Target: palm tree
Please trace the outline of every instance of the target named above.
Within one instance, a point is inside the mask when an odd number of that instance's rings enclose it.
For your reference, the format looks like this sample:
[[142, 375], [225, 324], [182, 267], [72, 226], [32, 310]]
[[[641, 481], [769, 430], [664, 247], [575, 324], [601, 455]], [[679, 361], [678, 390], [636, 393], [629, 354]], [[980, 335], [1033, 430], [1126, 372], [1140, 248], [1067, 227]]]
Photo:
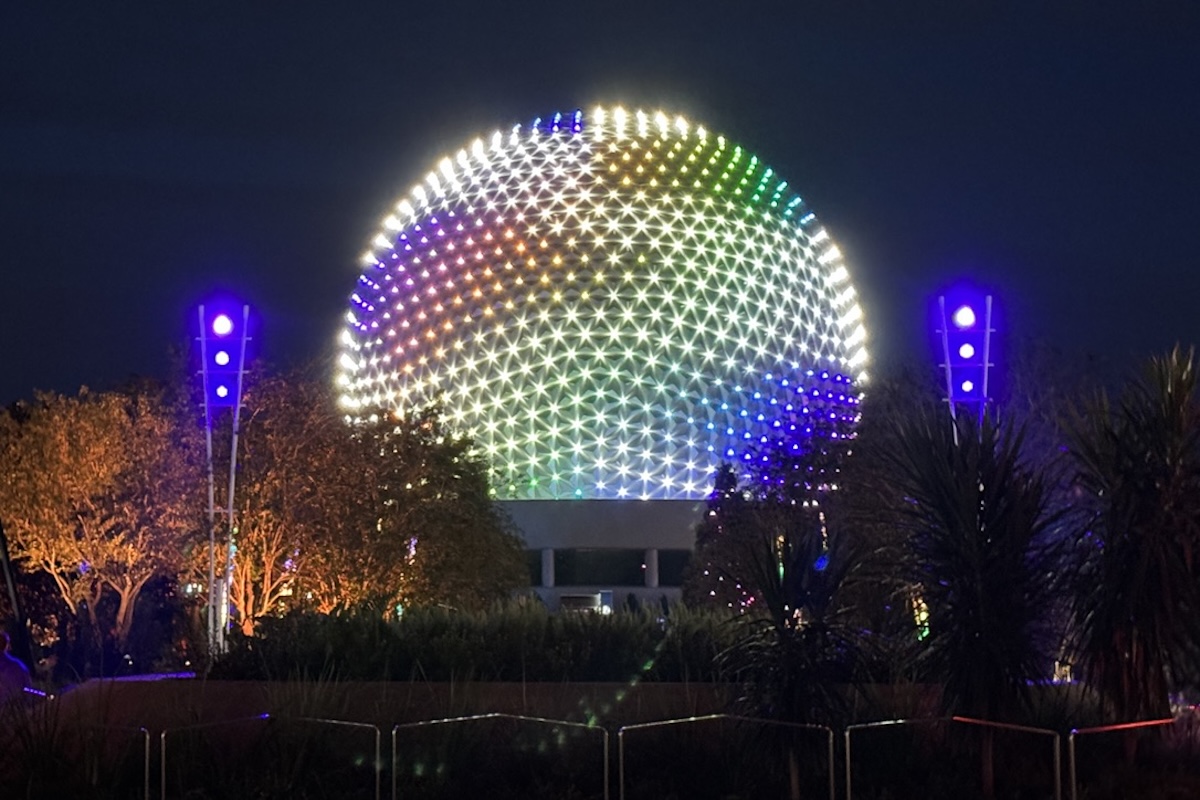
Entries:
[[1048, 548], [1060, 516], [1048, 510], [1046, 486], [1041, 475], [1025, 467], [1020, 460], [1021, 436], [994, 423], [989, 416], [978, 424], [972, 415], [951, 416], [930, 409], [900, 426], [891, 462], [907, 500], [897, 512], [896, 523], [907, 531], [907, 571], [928, 610], [928, 631], [919, 654], [928, 674], [944, 680], [943, 702], [948, 711], [994, 719], [1015, 712], [1028, 693], [1029, 681], [1044, 675], [1049, 630], [1045, 611], [1053, 583], [1048, 580]]
[[1194, 354], [1176, 349], [1167, 356], [1150, 360], [1143, 376], [1128, 383], [1115, 408], [1102, 393], [1073, 414], [1069, 427], [1079, 506], [1084, 513], [1077, 542], [1078, 578], [1074, 583], [1075, 653], [1086, 678], [1119, 720], [1131, 720], [1168, 715], [1170, 687], [1195, 679], [1200, 631], [1196, 626], [1200, 607], [1200, 475], [1200, 413], [1197, 405]]
[[[816, 501], [788, 501], [780, 498], [760, 496], [742, 506], [739, 514], [725, 523], [742, 544], [739, 561], [746, 584], [755, 587], [751, 611], [741, 621], [741, 636], [718, 658], [721, 669], [741, 687], [734, 707], [747, 716], [836, 727], [848, 722], [849, 700], [845, 688], [859, 677], [867, 660], [861, 631], [851, 623], [850, 609], [843, 604], [843, 589], [856, 561], [850, 539], [827, 533], [825, 515]], [[791, 799], [800, 797], [800, 764], [795, 747], [785, 747]]]
[[[1022, 434], [999, 426], [987, 415], [980, 422], [970, 413], [954, 419], [942, 409], [928, 408], [899, 423], [893, 449], [886, 455], [905, 500], [895, 513], [895, 524], [907, 533], [906, 570], [926, 619], [922, 620], [917, 662], [923, 673], [943, 683], [943, 705], [947, 712], [994, 720], [1012, 715], [1028, 703], [1030, 682], [1046, 673], [1046, 654], [1052, 641], [1048, 612], [1053, 585], [1049, 547], [1061, 515], [1049, 511], [1044, 477], [1021, 462]], [[995, 795], [991, 729], [985, 731], [981, 753], [982, 790], [987, 797]]]
[[[726, 580], [733, 579], [745, 598], [738, 639], [719, 658], [721, 669], [741, 687], [734, 707], [746, 715], [788, 722], [836, 726], [846, 722], [850, 702], [844, 688], [857, 678], [865, 661], [862, 636], [844, 603], [844, 587], [858, 560], [852, 551], [856, 543], [840, 534], [826, 516], [825, 501], [833, 490], [850, 441], [841, 430], [822, 429], [811, 436], [765, 448], [745, 487], [725, 490], [738, 501], [725, 503], [720, 510], [721, 534], [728, 544], [722, 551]], [[800, 797], [800, 761], [795, 745], [783, 747], [788, 770], [790, 798]]]

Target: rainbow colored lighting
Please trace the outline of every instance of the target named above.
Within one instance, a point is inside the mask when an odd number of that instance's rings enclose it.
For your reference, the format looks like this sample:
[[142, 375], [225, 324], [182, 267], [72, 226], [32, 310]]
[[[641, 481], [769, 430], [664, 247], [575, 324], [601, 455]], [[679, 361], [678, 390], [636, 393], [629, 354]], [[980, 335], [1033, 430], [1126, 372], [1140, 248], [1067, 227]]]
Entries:
[[492, 464], [494, 484], [503, 498], [704, 498], [719, 462], [760, 457], [769, 445], [797, 441], [829, 419], [854, 421], [867, 358], [862, 313], [840, 252], [803, 202], [771, 169], [741, 147], [679, 117], [603, 108], [542, 119], [480, 141], [444, 160], [387, 215], [367, 254], [342, 335], [337, 382], [349, 417], [403, 410], [441, 398], [452, 425], [472, 435]]

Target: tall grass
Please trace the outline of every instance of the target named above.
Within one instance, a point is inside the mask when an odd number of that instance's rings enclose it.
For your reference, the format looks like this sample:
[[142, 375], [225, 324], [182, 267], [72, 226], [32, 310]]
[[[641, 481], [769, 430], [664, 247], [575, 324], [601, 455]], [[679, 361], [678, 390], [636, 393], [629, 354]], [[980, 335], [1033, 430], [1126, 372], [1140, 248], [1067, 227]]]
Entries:
[[40, 698], [27, 698], [28, 702], [0, 705], [0, 798], [56, 798], [87, 797], [99, 800], [139, 796], [143, 790], [144, 740], [142, 733], [135, 729], [103, 726], [104, 709], [90, 709], [84, 714], [68, 712], [58, 703]]

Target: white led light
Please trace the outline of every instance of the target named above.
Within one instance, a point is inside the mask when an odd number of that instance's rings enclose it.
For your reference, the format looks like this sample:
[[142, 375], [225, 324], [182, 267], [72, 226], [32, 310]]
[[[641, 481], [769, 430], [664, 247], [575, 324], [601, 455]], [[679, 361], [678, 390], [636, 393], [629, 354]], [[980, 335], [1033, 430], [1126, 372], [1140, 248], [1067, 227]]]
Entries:
[[393, 207], [367, 254], [342, 335], [336, 380], [344, 408], [370, 415], [382, 401], [394, 412], [439, 399], [455, 426], [471, 433], [491, 462], [499, 498], [585, 497], [698, 498], [705, 495], [716, 465], [804, 424], [804, 413], [853, 421], [867, 361], [864, 320], [841, 253], [805, 206], [770, 169], [734, 143], [671, 115], [617, 109], [545, 117], [535, 125], [477, 140], [452, 160], [443, 158], [426, 180]]
[[975, 312], [969, 305], [962, 305], [953, 313], [952, 320], [956, 327], [960, 329], [965, 329], [973, 327], [976, 323], [977, 319]]
[[212, 333], [217, 336], [223, 337], [229, 335], [233, 329], [233, 323], [231, 319], [228, 315], [222, 313], [217, 315], [212, 321], [211, 326]]

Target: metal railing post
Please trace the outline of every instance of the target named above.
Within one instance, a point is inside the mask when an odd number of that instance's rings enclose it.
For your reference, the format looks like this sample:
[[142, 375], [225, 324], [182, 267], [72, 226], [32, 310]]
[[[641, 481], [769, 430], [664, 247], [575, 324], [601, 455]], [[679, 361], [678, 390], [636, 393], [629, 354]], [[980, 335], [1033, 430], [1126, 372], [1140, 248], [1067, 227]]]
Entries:
[[829, 775], [829, 794], [830, 800], [836, 800], [836, 785], [835, 764], [834, 741], [834, 733], [831, 728], [827, 728]]
[[607, 729], [603, 729], [603, 755], [604, 765], [603, 788], [603, 796], [604, 800], [610, 800], [610, 736]]
[[1056, 789], [1055, 796], [1056, 800], [1061, 800], [1062, 796], [1061, 783], [1061, 738], [1055, 738], [1054, 761], [1054, 769], [1056, 777]]
[[851, 740], [850, 729], [848, 726], [844, 732], [845, 768], [845, 776], [844, 780], [846, 800], [851, 800], [852, 796], [852, 771]]
[[1077, 775], [1076, 766], [1075, 737], [1077, 733], [1077, 729], [1072, 729], [1068, 738], [1068, 749], [1069, 775], [1071, 790], [1071, 800], [1077, 800]]
[[619, 800], [625, 800], [625, 780], [624, 776], [625, 766], [624, 740], [625, 728], [618, 729], [618, 782]]
[[119, 731], [141, 733], [143, 740], [143, 800], [151, 800], [151, 779], [150, 775], [151, 749], [151, 733], [146, 727], [142, 726], [135, 727], [83, 724], [82, 727], [90, 730], [101, 731]]
[[151, 735], [149, 730], [141, 726], [140, 730], [143, 735], [144, 741], [143, 787], [144, 791], [143, 794], [144, 800], [150, 800], [151, 796], [151, 780], [150, 776], [151, 746]]

